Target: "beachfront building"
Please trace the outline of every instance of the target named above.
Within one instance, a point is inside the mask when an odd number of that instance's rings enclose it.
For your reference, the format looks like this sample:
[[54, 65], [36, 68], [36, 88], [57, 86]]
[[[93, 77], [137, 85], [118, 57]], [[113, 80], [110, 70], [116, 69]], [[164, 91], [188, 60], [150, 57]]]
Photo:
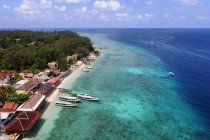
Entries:
[[21, 105], [18, 107], [16, 111], [40, 111], [43, 107], [45, 104], [45, 97], [47, 96], [43, 95], [35, 94], [33, 95], [26, 101]]
[[66, 60], [68, 64], [72, 64], [78, 60], [78, 54], [73, 54], [75, 55], [68, 56], [67, 55]]
[[39, 81], [44, 82], [48, 81], [50, 78], [49, 76], [48, 78], [48, 73], [46, 72], [41, 72], [34, 77], [37, 78]]
[[2, 108], [0, 108], [0, 113], [3, 112], [15, 112], [16, 108], [17, 109], [18, 106], [19, 105], [13, 102], [5, 102]]
[[33, 73], [25, 73], [24, 76], [26, 78], [33, 78], [34, 77]]
[[0, 108], [0, 128], [4, 127], [7, 123], [8, 122], [15, 116], [15, 113], [18, 106], [19, 105], [13, 102], [5, 102], [2, 108]]
[[48, 64], [48, 68], [51, 69], [57, 69], [58, 67], [58, 63], [56, 62], [49, 62]]
[[49, 83], [53, 84], [54, 86], [58, 86], [56, 85], [60, 84], [60, 77], [58, 76], [56, 77], [54, 77], [47, 81]]
[[11, 120], [7, 125], [3, 127], [2, 132], [7, 134], [11, 134], [15, 133], [24, 135], [28, 133], [39, 119], [41, 117], [41, 113], [40, 113], [36, 111], [32, 111], [30, 112], [19, 112], [16, 117]]
[[41, 85], [42, 83], [36, 78], [33, 78], [29, 79], [21, 80], [15, 84], [15, 89], [18, 90], [23, 91], [30, 92], [34, 93]]
[[45, 95], [47, 95], [45, 96], [49, 95], [49, 94], [54, 88], [53, 89], [53, 84], [47, 82], [36, 91], [40, 94]]

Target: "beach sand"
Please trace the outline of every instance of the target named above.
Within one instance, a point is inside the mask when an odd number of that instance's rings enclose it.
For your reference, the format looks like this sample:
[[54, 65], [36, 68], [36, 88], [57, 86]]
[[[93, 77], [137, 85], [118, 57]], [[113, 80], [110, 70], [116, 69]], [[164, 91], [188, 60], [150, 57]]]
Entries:
[[[22, 139], [27, 140], [34, 140], [41, 139], [39, 138], [45, 139], [48, 137], [49, 137], [50, 132], [54, 127], [54, 123], [53, 123], [59, 116], [60, 112], [62, 109], [62, 107], [59, 107], [55, 106], [54, 102], [59, 99], [56, 98], [58, 97], [60, 93], [59, 93], [58, 89], [55, 89], [51, 95], [46, 99], [48, 105], [42, 115], [40, 120], [39, 121], [36, 125], [27, 136]], [[63, 88], [68, 88], [67, 85], [72, 82], [82, 73], [82, 69], [84, 69], [86, 65], [85, 64], [81, 64], [83, 65], [79, 66], [75, 69], [73, 71], [69, 76], [64, 79], [58, 87]]]

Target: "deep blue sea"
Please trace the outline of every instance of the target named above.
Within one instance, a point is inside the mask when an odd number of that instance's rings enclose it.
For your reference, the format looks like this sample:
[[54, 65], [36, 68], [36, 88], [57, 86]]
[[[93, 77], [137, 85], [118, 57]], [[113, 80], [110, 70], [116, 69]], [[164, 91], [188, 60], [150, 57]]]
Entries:
[[[43, 138], [46, 134], [41, 131], [31, 137], [35, 139], [57, 139], [90, 140], [98, 139], [103, 140], [186, 140], [210, 140], [210, 29], [71, 29], [81, 34], [91, 38], [95, 46], [101, 50], [101, 55], [93, 65], [94, 69], [87, 73], [83, 73], [74, 81], [69, 82], [68, 88], [72, 88], [79, 91], [89, 93], [102, 99], [100, 103], [90, 103], [84, 102], [76, 109], [62, 109], [58, 114], [58, 118], [53, 121], [54, 125], [50, 130], [46, 131], [48, 136]], [[170, 71], [176, 73], [175, 77], [170, 77], [166, 74]], [[65, 29], [55, 29], [59, 31]], [[156, 62], [160, 59], [159, 63]]]
[[[193, 110], [201, 116], [203, 123], [208, 128], [210, 133], [210, 29], [90, 29], [86, 29], [85, 32], [96, 33], [100, 33], [107, 34], [110, 39], [125, 43], [134, 45], [137, 49], [142, 48], [146, 50], [155, 54], [154, 57], [158, 57], [160, 60], [165, 62], [169, 70], [175, 72], [176, 76], [175, 78], [178, 82], [181, 85], [182, 89], [175, 89], [180, 90], [183, 100], [193, 108]], [[78, 30], [83, 32], [84, 30]]]

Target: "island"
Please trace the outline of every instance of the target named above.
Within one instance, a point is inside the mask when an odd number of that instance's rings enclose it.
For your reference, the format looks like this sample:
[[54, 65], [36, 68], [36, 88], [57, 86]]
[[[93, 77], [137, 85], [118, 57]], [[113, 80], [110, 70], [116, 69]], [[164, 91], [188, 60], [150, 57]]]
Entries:
[[[89, 38], [82, 36], [77, 33], [69, 31], [55, 31], [51, 32], [31, 31], [20, 31], [0, 31], [0, 117], [0, 127], [2, 132], [1, 137], [7, 138], [12, 137], [16, 138], [28, 134], [35, 123], [39, 119], [46, 108], [46, 104], [48, 104], [58, 96], [59, 92], [57, 87], [63, 84], [75, 73], [79, 71], [88, 71], [83, 69], [87, 65], [91, 63], [99, 53], [97, 49], [93, 47], [93, 44]], [[19, 118], [23, 118], [27, 118], [18, 123]]]

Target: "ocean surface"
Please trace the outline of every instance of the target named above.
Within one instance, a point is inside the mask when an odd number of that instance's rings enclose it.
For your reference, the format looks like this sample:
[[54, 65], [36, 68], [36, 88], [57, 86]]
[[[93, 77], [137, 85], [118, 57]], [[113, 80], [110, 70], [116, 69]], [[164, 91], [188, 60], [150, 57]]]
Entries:
[[[93, 64], [94, 69], [87, 73], [83, 73], [68, 84], [67, 88], [72, 88], [78, 91], [93, 95], [101, 99], [101, 102], [97, 103], [83, 101], [78, 108], [63, 108], [50, 105], [47, 113], [43, 115], [42, 119], [36, 126], [33, 133], [27, 137], [38, 140], [42, 139], [51, 140], [63, 139], [61, 140], [107, 140], [210, 140], [210, 29], [85, 29], [74, 29], [81, 34], [91, 38], [95, 46], [101, 50], [101, 55]], [[176, 76], [171, 78], [166, 74], [170, 71], [174, 72]]]

